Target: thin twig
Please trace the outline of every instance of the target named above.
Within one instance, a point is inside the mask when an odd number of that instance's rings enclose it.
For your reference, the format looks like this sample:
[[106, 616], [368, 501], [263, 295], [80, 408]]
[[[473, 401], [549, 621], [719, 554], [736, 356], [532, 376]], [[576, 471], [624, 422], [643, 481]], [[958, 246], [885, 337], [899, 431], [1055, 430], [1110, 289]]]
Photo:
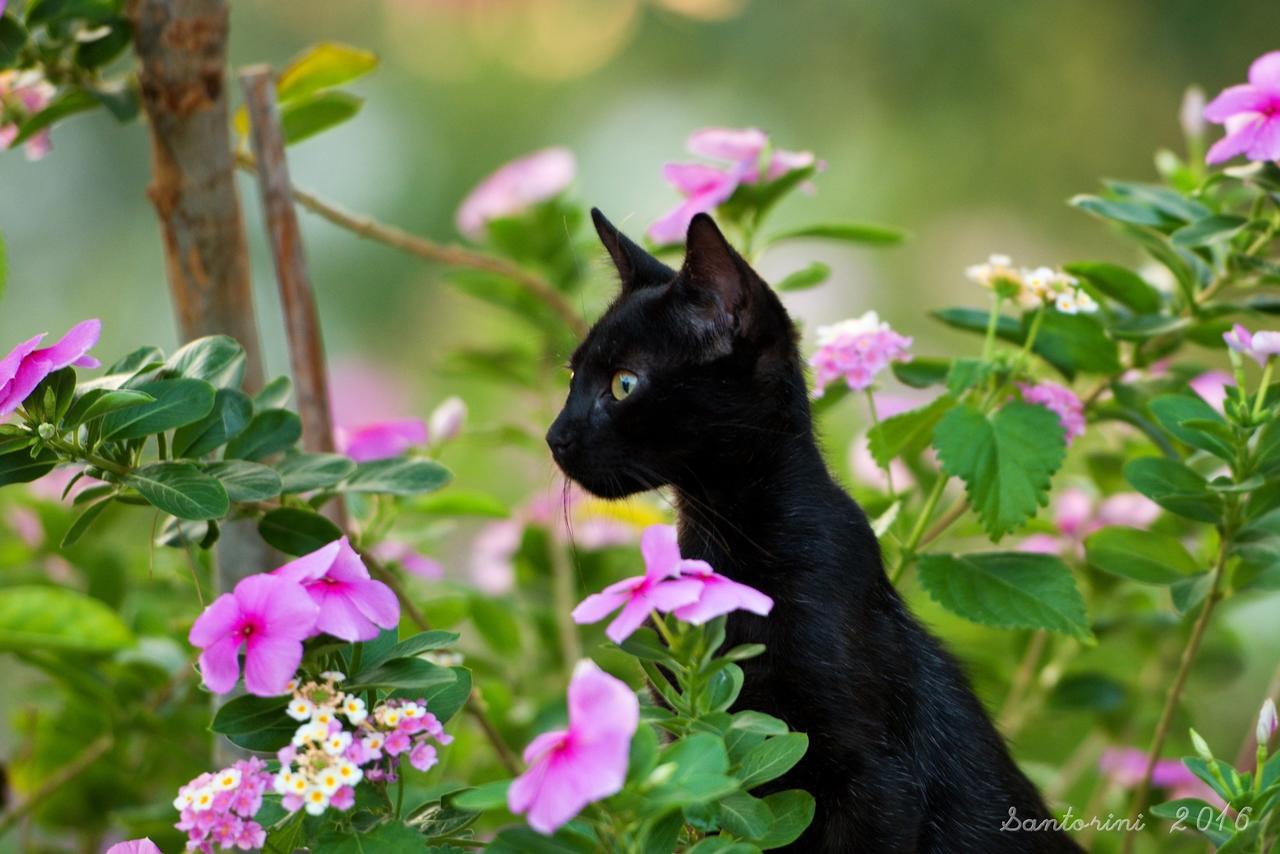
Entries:
[[918, 548], [926, 547], [939, 537], [968, 510], [968, 504], [962, 497], [940, 517], [937, 521], [924, 535], [919, 543]]
[[[566, 297], [545, 279], [507, 260], [465, 247], [440, 243], [377, 221], [367, 216], [351, 213], [295, 185], [291, 190], [294, 200], [305, 209], [338, 226], [361, 236], [425, 259], [450, 266], [497, 274], [515, 282], [554, 311], [578, 338], [584, 338], [589, 327]], [[255, 173], [257, 168], [253, 157], [240, 151], [236, 156], [237, 165], [246, 172]]]
[[1032, 636], [1010, 684], [1010, 688], [998, 716], [999, 728], [1008, 738], [1020, 725], [1019, 713], [1028, 688], [1032, 681], [1048, 640], [1048, 632], [1042, 629], [1036, 631]]
[[0, 835], [4, 834], [18, 821], [66, 785], [87, 771], [93, 764], [110, 750], [114, 744], [114, 737], [109, 733], [100, 736], [92, 742], [70, 762], [45, 779], [41, 785], [28, 797], [0, 818]]

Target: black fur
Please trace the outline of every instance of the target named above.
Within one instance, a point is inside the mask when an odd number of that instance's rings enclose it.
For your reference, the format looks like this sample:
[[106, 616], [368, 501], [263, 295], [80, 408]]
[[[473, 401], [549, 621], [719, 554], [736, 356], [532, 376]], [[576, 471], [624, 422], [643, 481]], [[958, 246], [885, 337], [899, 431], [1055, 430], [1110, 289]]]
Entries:
[[[547, 434], [554, 456], [567, 475], [598, 496], [614, 498], [669, 484], [678, 498], [680, 546], [685, 556], [706, 559], [717, 571], [767, 592], [777, 604], [767, 619], [742, 612], [729, 616], [727, 645], [764, 642], [767, 654], [744, 663], [746, 683], [737, 705], [774, 714], [812, 739], [804, 761], [765, 791], [800, 786], [816, 795], [817, 813], [811, 828], [792, 848], [806, 852], [1056, 852], [1081, 850], [1059, 832], [1001, 832], [1012, 806], [1020, 818], [1047, 819], [1050, 815], [1033, 785], [1020, 772], [957, 664], [909, 613], [883, 570], [879, 547], [861, 508], [832, 480], [816, 444], [795, 327], [773, 292], [728, 245], [711, 219], [702, 214], [690, 225], [685, 266], [677, 273], [651, 257], [593, 210], [596, 226], [622, 277], [622, 292], [572, 357], [573, 378], [566, 406]], [[640, 381], [630, 397], [616, 401], [608, 390], [619, 369], [635, 372]]]

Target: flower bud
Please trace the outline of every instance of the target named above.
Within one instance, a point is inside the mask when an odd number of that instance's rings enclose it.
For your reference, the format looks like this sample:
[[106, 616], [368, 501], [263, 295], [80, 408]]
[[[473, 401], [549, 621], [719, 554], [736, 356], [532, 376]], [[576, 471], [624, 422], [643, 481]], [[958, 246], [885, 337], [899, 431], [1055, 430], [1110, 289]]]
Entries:
[[1208, 762], [1213, 762], [1214, 758], [1209, 746], [1202, 736], [1194, 729], [1190, 729], [1190, 737], [1194, 748], [1201, 758]]
[[1186, 138], [1190, 140], [1199, 140], [1204, 137], [1206, 124], [1204, 117], [1206, 102], [1204, 91], [1199, 86], [1191, 86], [1185, 91], [1179, 114], [1179, 122]]
[[1267, 698], [1262, 706], [1258, 717], [1256, 731], [1257, 742], [1259, 746], [1267, 745], [1272, 735], [1276, 732], [1278, 724], [1276, 704], [1271, 698]]
[[464, 401], [458, 397], [454, 396], [446, 399], [435, 408], [429, 417], [429, 439], [432, 444], [441, 444], [457, 437], [461, 431], [466, 419], [468, 410]]

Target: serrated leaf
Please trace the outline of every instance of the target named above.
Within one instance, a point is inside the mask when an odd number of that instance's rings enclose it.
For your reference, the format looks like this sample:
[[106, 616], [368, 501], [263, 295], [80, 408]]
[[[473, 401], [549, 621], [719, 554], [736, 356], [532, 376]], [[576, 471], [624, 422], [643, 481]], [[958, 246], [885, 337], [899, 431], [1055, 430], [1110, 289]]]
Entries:
[[1108, 573], [1144, 583], [1166, 585], [1186, 580], [1203, 569], [1176, 538], [1149, 531], [1126, 527], [1113, 526], [1104, 528], [1090, 535], [1085, 541], [1087, 562], [1093, 566]]
[[993, 541], [1016, 529], [1037, 512], [1038, 507], [1047, 505], [1051, 477], [1059, 468], [1065, 456], [1064, 432], [1057, 416], [1044, 407], [1013, 400], [989, 418], [971, 404], [951, 409], [938, 422], [934, 436], [934, 444], [945, 472], [964, 481], [970, 506], [975, 510]]
[[887, 467], [893, 459], [900, 456], [910, 458], [922, 451], [930, 443], [938, 423], [949, 410], [956, 405], [955, 399], [948, 395], [942, 395], [923, 407], [896, 415], [881, 421], [868, 432], [869, 452], [882, 468]]
[[212, 385], [201, 380], [185, 378], [171, 378], [140, 383], [135, 389], [153, 397], [152, 402], [117, 410], [105, 416], [101, 423], [101, 438], [105, 441], [122, 441], [139, 438], [181, 427], [204, 418], [214, 408], [215, 390]]
[[933, 599], [952, 612], [972, 621], [1001, 628], [1045, 629], [1083, 639], [1092, 638], [1083, 599], [1066, 565], [1055, 555], [1022, 552], [994, 552], [957, 555], [933, 554], [920, 557], [919, 571], [922, 584]]
[[253, 404], [249, 397], [237, 389], [221, 388], [216, 391], [213, 407], [208, 415], [196, 422], [184, 426], [175, 431], [172, 442], [174, 457], [200, 457], [210, 453], [237, 436], [247, 428], [253, 416]]
[[124, 482], [137, 491], [152, 505], [178, 518], [197, 521], [220, 518], [229, 511], [229, 500], [226, 490], [218, 480], [188, 463], [161, 462], [151, 464], [135, 470], [125, 477]]

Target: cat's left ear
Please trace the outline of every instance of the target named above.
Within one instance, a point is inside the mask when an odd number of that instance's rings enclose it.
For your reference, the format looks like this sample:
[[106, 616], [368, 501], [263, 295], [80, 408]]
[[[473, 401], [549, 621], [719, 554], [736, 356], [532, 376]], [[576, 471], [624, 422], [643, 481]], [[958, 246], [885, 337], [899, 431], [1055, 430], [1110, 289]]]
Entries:
[[753, 315], [761, 309], [759, 289], [766, 288], [743, 258], [733, 249], [709, 215], [700, 212], [691, 221], [687, 234], [686, 256], [681, 280], [700, 304], [704, 317], [718, 326], [727, 326], [749, 338]]

